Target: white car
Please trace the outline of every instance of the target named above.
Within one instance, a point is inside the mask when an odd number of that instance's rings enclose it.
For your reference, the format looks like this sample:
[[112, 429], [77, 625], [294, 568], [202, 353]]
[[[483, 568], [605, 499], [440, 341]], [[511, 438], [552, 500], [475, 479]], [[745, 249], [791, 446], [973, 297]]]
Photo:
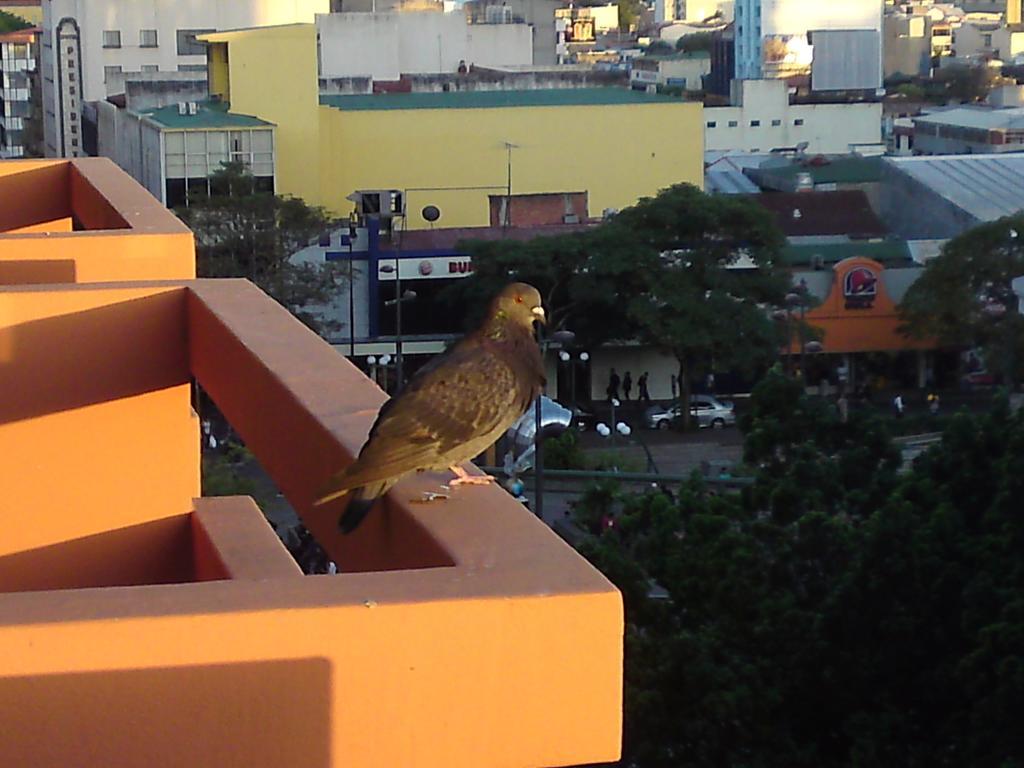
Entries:
[[[733, 425], [736, 421], [734, 407], [730, 401], [724, 403], [709, 395], [690, 395], [690, 407], [691, 417], [696, 419], [699, 428], [711, 428], [718, 429]], [[667, 429], [671, 427], [672, 423], [681, 417], [681, 406], [677, 403], [667, 408], [654, 407], [645, 411], [645, 422], [650, 429]]]

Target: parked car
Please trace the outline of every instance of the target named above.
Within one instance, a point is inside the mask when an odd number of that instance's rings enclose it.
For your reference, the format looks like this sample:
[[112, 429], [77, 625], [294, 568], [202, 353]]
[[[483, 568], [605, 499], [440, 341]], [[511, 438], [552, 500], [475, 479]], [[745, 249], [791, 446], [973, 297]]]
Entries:
[[[695, 419], [699, 428], [711, 428], [718, 429], [735, 424], [736, 420], [733, 403], [729, 402], [723, 402], [709, 395], [690, 395], [690, 406], [691, 418]], [[681, 420], [681, 410], [679, 402], [666, 408], [658, 406], [652, 407], [645, 412], [645, 424], [652, 429], [667, 429]]]

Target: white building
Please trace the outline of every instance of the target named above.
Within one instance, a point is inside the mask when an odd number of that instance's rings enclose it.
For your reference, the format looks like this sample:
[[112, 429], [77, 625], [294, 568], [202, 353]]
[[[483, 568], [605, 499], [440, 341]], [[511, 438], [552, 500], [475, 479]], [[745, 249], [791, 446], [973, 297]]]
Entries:
[[690, 91], [702, 90], [703, 78], [711, 72], [711, 59], [707, 52], [700, 51], [664, 56], [646, 56], [634, 58], [630, 63], [630, 84], [633, 89], [644, 89], [649, 85], [674, 86]]
[[845, 0], [830, 2], [826, 0], [736, 0], [735, 11], [736, 79], [755, 79], [765, 77], [779, 77], [809, 73], [814, 55], [813, 46], [808, 34], [818, 30], [843, 31], [857, 30], [874, 32], [878, 41], [874, 49], [862, 55], [877, 55], [881, 71], [881, 40], [883, 4], [880, 0]]
[[461, 64], [480, 67], [533, 64], [533, 29], [526, 23], [469, 24], [463, 12], [444, 13], [407, 11], [380, 13], [340, 13], [317, 15], [316, 20], [319, 40], [320, 74], [326, 78], [369, 76], [376, 80], [398, 80], [402, 74], [456, 72]]
[[712, 19], [716, 19], [725, 22], [732, 22], [734, 12], [734, 0], [655, 0], [655, 22], [659, 24], [672, 21], [688, 22], [699, 24]]
[[35, 70], [36, 48], [38, 41], [38, 30], [23, 30], [0, 35], [0, 159], [17, 158], [25, 156], [23, 141], [24, 121], [31, 116], [31, 77]]
[[107, 98], [106, 80], [118, 72], [206, 71], [206, 47], [196, 42], [195, 35], [215, 30], [314, 21], [315, 15], [329, 10], [331, 0], [75, 0], [44, 0], [41, 62], [45, 153], [49, 156], [73, 156], [82, 155], [82, 104]]
[[805, 151], [814, 154], [874, 153], [882, 151], [882, 104], [878, 102], [836, 103], [790, 103], [786, 81], [766, 79], [733, 81], [733, 105], [724, 107], [708, 107], [704, 109], [706, 151], [725, 150], [759, 153], [806, 144]]
[[111, 158], [165, 205], [175, 207], [188, 204], [190, 198], [211, 193], [210, 176], [221, 169], [224, 162], [243, 163], [254, 176], [257, 190], [275, 192], [275, 141], [273, 124], [258, 118], [229, 112], [223, 103], [212, 101], [184, 102], [135, 111], [105, 101], [98, 104], [99, 154]]

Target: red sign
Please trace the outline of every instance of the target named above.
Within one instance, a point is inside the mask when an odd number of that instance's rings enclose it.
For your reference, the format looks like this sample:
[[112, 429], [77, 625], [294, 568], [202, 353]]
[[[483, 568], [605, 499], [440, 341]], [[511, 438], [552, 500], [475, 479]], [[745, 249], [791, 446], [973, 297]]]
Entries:
[[473, 272], [473, 264], [471, 260], [466, 260], [462, 261], [449, 261], [449, 274], [467, 274]]
[[878, 277], [873, 270], [863, 266], [858, 266], [848, 271], [844, 279], [844, 296], [846, 300], [846, 309], [864, 309], [869, 308], [873, 305], [877, 292]]

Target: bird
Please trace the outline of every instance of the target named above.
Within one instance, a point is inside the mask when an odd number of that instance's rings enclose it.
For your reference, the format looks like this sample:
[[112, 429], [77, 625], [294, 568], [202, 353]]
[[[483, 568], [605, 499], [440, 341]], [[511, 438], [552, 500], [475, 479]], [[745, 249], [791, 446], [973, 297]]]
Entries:
[[350, 499], [339, 521], [339, 529], [347, 535], [358, 527], [379, 498], [404, 477], [416, 471], [450, 469], [456, 476], [448, 486], [483, 485], [494, 481], [490, 476], [470, 476], [460, 465], [483, 452], [524, 414], [546, 385], [543, 362], [534, 333], [534, 323], [547, 324], [540, 292], [529, 284], [518, 282], [507, 285], [494, 297], [480, 326], [420, 369], [404, 389], [384, 403], [355, 462], [331, 477], [313, 504], [322, 505], [347, 495]]

